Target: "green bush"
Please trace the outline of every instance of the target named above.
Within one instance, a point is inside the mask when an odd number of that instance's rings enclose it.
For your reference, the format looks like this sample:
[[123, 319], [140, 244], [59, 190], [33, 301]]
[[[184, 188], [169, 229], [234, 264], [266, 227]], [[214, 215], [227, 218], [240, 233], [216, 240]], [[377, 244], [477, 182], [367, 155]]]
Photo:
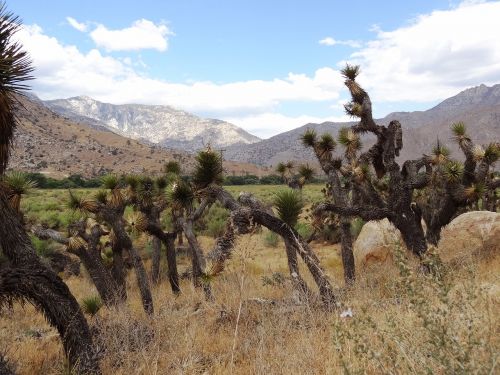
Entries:
[[202, 220], [201, 220], [197, 229], [204, 235], [209, 236], [216, 238], [220, 236], [224, 233], [226, 223], [229, 215], [227, 211], [218, 203], [215, 203], [210, 209]]
[[313, 232], [313, 229], [311, 225], [307, 223], [302, 223], [300, 222], [296, 224], [295, 228], [301, 237], [305, 239], [309, 238]]
[[37, 254], [42, 257], [46, 257], [52, 253], [53, 253], [54, 250], [47, 240], [42, 240], [34, 236], [31, 236], [31, 241], [34, 247]]
[[81, 305], [83, 311], [88, 314], [92, 316], [96, 315], [103, 305], [103, 303], [100, 297], [98, 296], [91, 296], [83, 299]]
[[365, 221], [359, 218], [354, 218], [351, 222], [351, 233], [353, 237], [353, 240], [355, 240], [358, 236], [362, 229], [365, 223]]
[[275, 248], [278, 246], [280, 238], [279, 235], [271, 231], [266, 231], [266, 232], [263, 238], [264, 244], [267, 247]]

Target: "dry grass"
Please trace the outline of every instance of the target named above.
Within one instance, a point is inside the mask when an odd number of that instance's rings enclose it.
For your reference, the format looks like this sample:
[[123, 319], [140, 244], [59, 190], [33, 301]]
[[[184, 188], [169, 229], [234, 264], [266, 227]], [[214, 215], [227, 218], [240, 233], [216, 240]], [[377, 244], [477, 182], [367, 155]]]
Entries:
[[[262, 277], [278, 272], [287, 275], [286, 260], [282, 243], [276, 248], [265, 248], [259, 234], [240, 239], [228, 269], [212, 283], [217, 302], [209, 303], [204, 301], [202, 292], [194, 289], [189, 281], [182, 281], [183, 294], [175, 299], [165, 280], [154, 289], [155, 315], [150, 321], [143, 312], [133, 276], [129, 275], [129, 298], [126, 305], [118, 310], [101, 309], [89, 322], [96, 333], [96, 343], [103, 351], [101, 365], [105, 374], [289, 374], [382, 373], [495, 373], [493, 362], [498, 358], [500, 324], [497, 312], [499, 305], [499, 256], [487, 263], [473, 264], [440, 278], [424, 277], [414, 273], [400, 278], [395, 267], [382, 270], [373, 269], [360, 277], [353, 290], [339, 290], [340, 310], [330, 314], [317, 307], [295, 304], [290, 284], [263, 285]], [[8, 358], [17, 364], [18, 374], [66, 374], [64, 354], [57, 334], [31, 306], [15, 305], [12, 310], [5, 310], [0, 317], [0, 352], [5, 351]], [[337, 247], [316, 245], [315, 249], [336, 285], [343, 285]], [[65, 279], [78, 301], [96, 293], [87, 276]], [[355, 315], [351, 318], [340, 318], [340, 312], [350, 307]], [[214, 240], [202, 237], [202, 243], [206, 249]], [[181, 270], [189, 264], [188, 259], [180, 258]], [[465, 362], [463, 372], [457, 364], [457, 358]], [[440, 343], [443, 334], [451, 340]], [[460, 348], [469, 349], [461, 358]], [[412, 268], [403, 262], [402, 271]], [[446, 287], [450, 292], [443, 297]]]

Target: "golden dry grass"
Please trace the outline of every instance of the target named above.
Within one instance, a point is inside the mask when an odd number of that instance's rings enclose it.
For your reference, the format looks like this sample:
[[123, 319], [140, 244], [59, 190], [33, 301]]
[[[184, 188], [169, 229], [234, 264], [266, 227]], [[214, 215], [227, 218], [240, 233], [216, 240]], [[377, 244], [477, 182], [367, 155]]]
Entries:
[[[205, 302], [202, 294], [185, 279], [181, 285], [183, 293], [177, 298], [172, 295], [166, 280], [154, 288], [155, 316], [149, 320], [143, 312], [133, 276], [129, 275], [127, 305], [117, 310], [102, 308], [89, 322], [98, 333], [96, 343], [103, 351], [102, 370], [106, 374], [286, 374], [387, 373], [448, 373], [455, 360], [454, 347], [445, 343], [444, 350], [451, 351], [449, 368], [442, 364], [446, 361], [432, 355], [442, 352], [428, 341], [436, 333], [427, 328], [418, 314], [423, 312], [408, 303], [413, 299], [411, 289], [402, 289], [396, 268], [375, 269], [359, 277], [356, 286], [350, 290], [339, 290], [341, 308], [331, 314], [314, 305], [308, 306], [295, 304], [291, 285], [263, 285], [262, 276], [270, 276], [275, 272], [287, 273], [285, 253], [281, 242], [277, 248], [265, 248], [260, 233], [239, 240], [233, 257], [224, 273], [212, 281], [216, 302]], [[497, 311], [499, 306], [499, 256], [485, 263], [478, 263], [454, 272], [451, 300], [461, 304], [451, 303], [443, 306], [453, 321], [451, 327], [446, 321], [442, 322], [449, 335], [457, 335], [460, 344], [467, 346], [468, 324], [474, 336], [481, 340], [471, 351], [476, 372], [486, 374], [499, 350], [498, 334], [500, 329]], [[0, 317], [0, 348], [12, 362], [16, 363], [18, 374], [66, 374], [64, 354], [57, 334], [31, 306], [15, 305], [12, 310], [5, 310]], [[335, 285], [343, 285], [337, 246], [314, 246]], [[67, 277], [66, 282], [78, 300], [97, 293], [84, 273], [82, 277]], [[424, 288], [428, 302], [426, 309], [443, 305], [438, 296], [441, 287], [434, 283], [425, 283]], [[339, 313], [351, 307], [354, 318], [340, 318]], [[440, 313], [432, 310], [428, 317], [441, 321]], [[180, 257], [180, 270], [188, 266], [188, 259]], [[208, 249], [213, 239], [201, 238], [203, 246]], [[459, 296], [469, 288], [474, 289], [474, 296]], [[302, 270], [309, 284], [313, 285], [306, 272]]]

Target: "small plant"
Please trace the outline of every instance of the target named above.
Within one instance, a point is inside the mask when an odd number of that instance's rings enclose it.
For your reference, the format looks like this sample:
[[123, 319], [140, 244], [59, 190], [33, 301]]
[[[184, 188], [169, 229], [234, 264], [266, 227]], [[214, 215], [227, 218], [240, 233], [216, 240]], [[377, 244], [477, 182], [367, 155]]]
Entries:
[[292, 189], [282, 190], [275, 194], [274, 205], [276, 208], [279, 218], [289, 225], [293, 227], [297, 224], [298, 219], [303, 209], [304, 205], [301, 194], [297, 191]]
[[103, 303], [100, 297], [98, 296], [91, 296], [83, 299], [81, 305], [83, 311], [87, 314], [91, 315], [92, 317], [96, 315], [99, 311], [103, 305]]
[[274, 272], [270, 277], [265, 275], [261, 277], [263, 287], [264, 286], [272, 286], [283, 287], [286, 281], [286, 278], [282, 273], [278, 272]]
[[280, 239], [278, 235], [275, 233], [271, 231], [267, 231], [267, 232], [264, 237], [264, 245], [267, 247], [276, 248], [278, 245]]

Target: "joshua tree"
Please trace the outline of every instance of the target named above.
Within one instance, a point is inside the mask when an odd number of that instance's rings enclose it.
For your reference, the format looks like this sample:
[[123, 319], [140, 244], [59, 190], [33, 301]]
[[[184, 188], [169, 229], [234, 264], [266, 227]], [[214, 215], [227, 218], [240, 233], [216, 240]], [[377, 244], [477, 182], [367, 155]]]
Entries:
[[214, 249], [207, 255], [212, 261], [211, 274], [216, 274], [224, 270], [224, 263], [231, 255], [236, 235], [241, 235], [251, 232], [256, 225], [261, 225], [281, 236], [288, 247], [286, 251], [294, 251], [300, 255], [310, 272], [319, 289], [321, 298], [325, 306], [329, 309], [335, 307], [335, 297], [332, 286], [319, 261], [307, 242], [299, 235], [295, 229], [266, 209], [262, 203], [249, 194], [241, 194], [238, 202], [225, 190], [219, 186], [212, 184], [199, 193], [204, 196], [219, 201], [221, 205], [231, 212], [230, 220], [228, 221], [224, 235], [217, 239]]
[[[304, 142], [313, 147], [323, 169], [330, 179], [335, 201], [322, 203], [315, 209], [316, 213], [335, 212], [344, 217], [359, 217], [366, 221], [386, 218], [398, 228], [408, 249], [420, 258], [427, 249], [425, 237], [421, 222], [421, 210], [412, 200], [414, 190], [423, 188], [428, 184], [432, 167], [426, 157], [405, 161], [401, 167], [396, 160], [403, 145], [401, 124], [397, 121], [391, 121], [388, 126], [377, 125], [373, 119], [370, 99], [366, 91], [355, 81], [359, 71], [359, 67], [347, 65], [342, 74], [346, 79], [345, 83], [353, 100], [344, 107], [349, 115], [359, 118], [359, 123], [343, 130], [338, 140], [346, 146], [346, 165], [332, 156], [333, 138], [323, 138], [318, 141], [310, 133], [304, 137]], [[360, 148], [359, 135], [368, 132], [374, 134], [377, 139], [374, 145], [358, 156], [356, 151]], [[383, 178], [387, 179], [387, 192], [382, 192], [376, 188]], [[343, 177], [350, 188], [342, 193], [340, 177]], [[346, 201], [346, 192], [352, 189], [351, 197], [352, 203]], [[375, 176], [370, 171], [370, 163], [375, 171]], [[425, 167], [425, 172], [419, 171]]]
[[[353, 188], [353, 182], [360, 182], [367, 177], [368, 172], [366, 167], [357, 163], [357, 154], [361, 148], [361, 142], [358, 135], [351, 130], [344, 128], [339, 131], [338, 142], [345, 147], [344, 158], [334, 158], [332, 155], [336, 148], [336, 142], [330, 134], [326, 133], [322, 135], [318, 140], [315, 130], [307, 130], [302, 137], [302, 141], [305, 146], [313, 148], [316, 156], [323, 170], [327, 176], [328, 180], [326, 196], [337, 204], [344, 207], [352, 208], [353, 202], [357, 197], [356, 192]], [[344, 279], [347, 286], [355, 282], [355, 266], [352, 246], [351, 221], [350, 216], [340, 214], [341, 251], [344, 273]], [[323, 218], [323, 212], [319, 212], [317, 219], [325, 220], [329, 220], [329, 217]], [[347, 165], [342, 166], [343, 162]]]
[[126, 299], [126, 290], [120, 288], [111, 274], [102, 261], [101, 250], [99, 243], [102, 236], [110, 234], [103, 227], [94, 220], [90, 218], [86, 220], [81, 220], [69, 225], [68, 231], [70, 236], [66, 236], [54, 230], [45, 228], [38, 226], [33, 226], [30, 231], [40, 239], [49, 239], [59, 243], [65, 245], [68, 252], [75, 254], [79, 258], [89, 274], [103, 302], [108, 306], [116, 305], [117, 303]]
[[297, 189], [301, 190], [306, 183], [311, 181], [314, 175], [314, 169], [307, 164], [303, 164], [299, 165], [297, 171], [294, 164], [292, 161], [289, 161], [285, 163], [280, 162], [277, 166], [276, 170], [280, 175], [283, 180], [289, 187], [293, 189]]
[[[29, 302], [42, 311], [49, 323], [58, 330], [71, 367], [79, 373], [101, 373], [92, 343], [92, 339], [88, 325], [77, 302], [63, 281], [40, 261], [22, 224], [19, 213], [13, 209], [8, 197], [10, 193], [4, 184], [0, 181], [0, 247], [4, 255], [9, 259], [11, 266], [0, 271], [0, 304], [10, 303], [14, 300]], [[29, 58], [19, 44], [12, 42], [11, 38], [21, 25], [20, 20], [6, 10], [3, 1], [0, 5], [0, 177], [4, 172], [8, 163], [9, 149], [17, 123], [14, 110], [17, 103], [16, 95], [22, 94], [20, 90], [27, 89], [24, 82], [30, 79], [32, 68]]]
[[500, 180], [492, 178], [491, 171], [500, 154], [500, 143], [491, 143], [486, 146], [475, 145], [467, 133], [465, 123], [459, 122], [452, 125], [453, 138], [458, 144], [465, 157], [464, 164], [450, 158], [450, 151], [438, 141], [429, 159], [433, 167], [432, 173], [429, 185], [419, 193], [418, 201], [422, 208], [423, 218], [427, 227], [426, 237], [429, 244], [438, 245], [441, 229], [446, 225], [459, 213], [468, 206], [474, 205], [476, 209], [481, 199], [484, 209], [496, 210], [496, 201], [495, 190], [500, 184]]
[[180, 291], [174, 242], [177, 232], [166, 232], [161, 228], [160, 215], [168, 206], [165, 194], [165, 189], [167, 185], [167, 179], [164, 177], [160, 177], [155, 180], [148, 177], [139, 177], [129, 176], [125, 179], [129, 185], [129, 200], [138, 212], [129, 218], [129, 222], [138, 230], [148, 232], [152, 237], [153, 248], [152, 261], [152, 279], [154, 283], [159, 283], [159, 278], [161, 251], [161, 244], [163, 243], [166, 249], [167, 257], [169, 282], [174, 293], [179, 293]]
[[116, 269], [113, 273], [119, 286], [123, 286], [124, 281], [122, 255], [124, 250], [129, 254], [135, 271], [137, 282], [139, 288], [144, 309], [148, 315], [153, 314], [153, 303], [149, 281], [143, 262], [137, 250], [134, 246], [126, 229], [127, 224], [134, 228], [134, 223], [126, 221], [123, 216], [129, 197], [128, 191], [120, 187], [118, 178], [113, 175], [108, 175], [103, 178], [103, 185], [108, 191], [104, 190], [97, 193], [94, 199], [78, 197], [74, 194], [70, 194], [70, 207], [89, 213], [95, 214], [96, 221], [105, 223], [110, 229], [110, 238], [112, 243], [113, 255], [113, 263], [115, 267], [115, 258], [116, 256], [117, 266], [121, 269]]

